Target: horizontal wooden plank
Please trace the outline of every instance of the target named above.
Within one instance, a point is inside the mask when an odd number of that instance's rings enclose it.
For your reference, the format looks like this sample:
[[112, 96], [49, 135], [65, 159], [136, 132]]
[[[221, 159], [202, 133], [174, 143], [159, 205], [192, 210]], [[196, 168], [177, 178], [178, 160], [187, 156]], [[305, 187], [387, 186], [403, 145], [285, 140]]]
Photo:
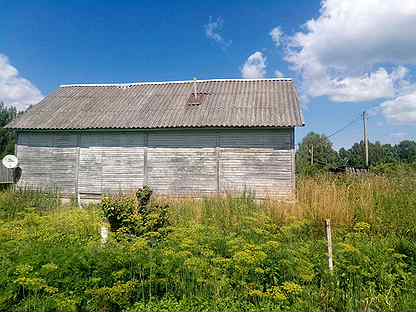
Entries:
[[[205, 137], [205, 141], [204, 146], [210, 145], [214, 148], [167, 148], [169, 145], [171, 137], [167, 139], [169, 142], [161, 143], [161, 147], [157, 148], [153, 147], [148, 147], [148, 182], [157, 192], [162, 194], [211, 193], [216, 191], [216, 164], [215, 137]], [[158, 138], [160, 142], [163, 139]]]
[[17, 153], [19, 160], [19, 166], [22, 172], [18, 185], [23, 186], [32, 186], [39, 188], [56, 189], [67, 194], [75, 193], [75, 179], [76, 149], [76, 136], [72, 134], [42, 133], [30, 133], [28, 134], [20, 134], [18, 140]]
[[91, 194], [102, 194], [135, 190], [143, 185], [145, 178], [145, 149], [147, 149], [147, 165], [148, 183], [161, 195], [216, 194], [218, 180], [220, 192], [239, 192], [249, 189], [255, 191], [258, 196], [274, 195], [281, 196], [289, 194], [293, 191], [294, 179], [294, 149], [291, 129], [275, 129], [259, 130], [219, 129], [213, 130], [197, 130], [134, 132], [99, 132], [81, 133], [79, 143], [74, 133], [26, 133], [19, 135], [17, 152], [23, 170], [20, 184], [32, 184], [42, 187], [57, 185], [67, 192], [74, 194], [77, 176], [79, 192], [87, 197]]

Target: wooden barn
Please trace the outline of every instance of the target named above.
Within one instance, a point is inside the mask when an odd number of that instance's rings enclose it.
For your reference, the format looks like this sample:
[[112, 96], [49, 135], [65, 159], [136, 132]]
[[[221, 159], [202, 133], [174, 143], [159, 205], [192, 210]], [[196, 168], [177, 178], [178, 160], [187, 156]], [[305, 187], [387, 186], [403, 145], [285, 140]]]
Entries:
[[66, 196], [76, 196], [80, 199], [97, 199], [108, 193], [130, 191], [149, 184], [157, 194], [173, 196], [193, 196], [200, 197], [226, 193], [253, 192], [257, 198], [288, 198], [294, 194], [295, 180], [295, 159], [294, 128], [304, 124], [298, 96], [294, 83], [289, 79], [265, 79], [241, 80], [200, 80], [196, 81], [135, 83], [128, 84], [64, 85], [35, 105], [7, 126], [17, 132], [16, 154], [21, 172], [18, 185], [37, 188], [57, 188]]

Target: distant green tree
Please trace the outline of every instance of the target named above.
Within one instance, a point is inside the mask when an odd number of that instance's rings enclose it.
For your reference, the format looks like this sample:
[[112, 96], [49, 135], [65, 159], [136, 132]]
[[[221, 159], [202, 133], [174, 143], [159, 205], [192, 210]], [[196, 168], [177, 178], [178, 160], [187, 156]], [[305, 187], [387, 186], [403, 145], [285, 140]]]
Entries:
[[8, 107], [2, 102], [0, 102], [0, 158], [2, 158], [8, 154], [14, 154], [14, 150], [16, 139], [14, 132], [4, 128], [2, 128], [6, 125], [11, 121], [17, 116], [17, 111], [15, 107]]
[[[341, 148], [337, 153], [332, 147], [332, 143], [326, 136], [311, 132], [306, 135], [300, 144], [296, 156], [297, 173], [303, 175], [312, 175], [316, 173], [327, 171], [329, 169], [344, 165], [357, 168], [365, 167], [365, 147], [363, 141], [355, 143], [349, 149]], [[378, 140], [374, 143], [369, 142], [368, 151], [369, 149], [369, 167], [379, 166], [381, 168], [388, 168], [383, 165], [393, 168], [401, 162], [412, 164], [416, 164], [416, 141], [406, 140], [396, 145], [386, 144], [381, 144]], [[311, 153], [312, 145], [314, 150], [314, 164], [311, 166]]]
[[398, 161], [399, 157], [395, 148], [395, 147], [389, 144], [381, 144], [381, 143], [377, 141], [374, 143], [369, 142], [369, 165], [372, 166], [389, 163], [393, 163]]
[[396, 150], [399, 157], [400, 161], [408, 163], [412, 163], [416, 162], [416, 141], [405, 140], [401, 142], [397, 145], [396, 146]]
[[338, 152], [339, 161], [341, 165], [347, 165], [349, 163], [350, 155], [350, 151], [344, 148], [340, 148]]
[[385, 144], [381, 147], [383, 147], [383, 154], [384, 156], [383, 163], [394, 163], [399, 161], [399, 156], [397, 152], [397, 150], [393, 144], [393, 146], [390, 144]]
[[[369, 142], [368, 151], [369, 149], [369, 166], [373, 166], [386, 163], [393, 163], [398, 161], [399, 157], [395, 148], [389, 144], [382, 144], [377, 141], [374, 143]], [[340, 159], [344, 160], [346, 165], [354, 167], [365, 167], [365, 147], [363, 141], [358, 142], [360, 143], [354, 143], [352, 147], [347, 150], [342, 147], [339, 152]]]
[[369, 143], [369, 165], [374, 165], [378, 164], [383, 163], [385, 162], [386, 158], [384, 154], [384, 149], [382, 144], [378, 141], [374, 142], [376, 143]]
[[[337, 167], [339, 164], [339, 159], [338, 154], [333, 148], [333, 144], [325, 135], [321, 135], [313, 132], [310, 132], [305, 136], [300, 144], [296, 154], [296, 166], [298, 173], [303, 174], [310, 174], [316, 171], [328, 170], [330, 168]], [[312, 148], [313, 150], [313, 165], [311, 162]]]
[[348, 160], [347, 164], [348, 166], [357, 167], [365, 167], [365, 148], [364, 143], [365, 142], [361, 141], [358, 143], [354, 143], [350, 149], [348, 151]]

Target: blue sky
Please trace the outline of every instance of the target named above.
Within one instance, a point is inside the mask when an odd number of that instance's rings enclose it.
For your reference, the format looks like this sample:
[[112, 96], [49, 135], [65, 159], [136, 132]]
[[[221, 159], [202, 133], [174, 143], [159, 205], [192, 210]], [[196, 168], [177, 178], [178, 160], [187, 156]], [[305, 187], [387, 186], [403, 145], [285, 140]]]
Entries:
[[[370, 0], [365, 4], [358, 0], [292, 1], [71, 1], [0, 1], [0, 100], [21, 107], [36, 102], [63, 83], [94, 83], [156, 81], [222, 78], [271, 78], [277, 75], [294, 78], [303, 98], [306, 127], [297, 130], [298, 141], [309, 131], [331, 134], [358, 116], [365, 109], [370, 109], [369, 130], [370, 140], [394, 143], [407, 138], [416, 139], [416, 87], [412, 76], [416, 59], [406, 51], [415, 47], [416, 39], [411, 26], [416, 26], [416, 8], [413, 0], [403, 0], [400, 6], [389, 0]], [[344, 131], [331, 137], [336, 147], [348, 146], [362, 137], [361, 122], [356, 122]], [[373, 30], [381, 27], [386, 20], [393, 26], [379, 33]], [[278, 29], [273, 39], [270, 33], [273, 29]]]

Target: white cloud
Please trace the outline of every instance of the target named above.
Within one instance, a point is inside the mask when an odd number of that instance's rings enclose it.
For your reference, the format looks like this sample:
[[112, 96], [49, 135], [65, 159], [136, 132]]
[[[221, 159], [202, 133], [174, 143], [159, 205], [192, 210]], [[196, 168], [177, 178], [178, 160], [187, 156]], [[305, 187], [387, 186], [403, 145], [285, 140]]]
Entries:
[[416, 64], [416, 33], [414, 29], [416, 22], [416, 0], [323, 0], [320, 15], [317, 19], [310, 19], [304, 26], [304, 30], [290, 37], [285, 58], [291, 64], [292, 68], [300, 73], [303, 81], [303, 90], [307, 96], [327, 96], [333, 101], [367, 101], [397, 96], [408, 83], [404, 79], [408, 71], [399, 65], [411, 65]]
[[283, 32], [280, 27], [274, 27], [269, 34], [270, 34], [271, 38], [275, 45], [278, 47], [281, 45], [281, 41], [283, 34]]
[[221, 34], [222, 28], [223, 30], [223, 26], [224, 20], [220, 17], [219, 17], [214, 21], [213, 21], [211, 16], [210, 15], [208, 24], [204, 25], [205, 31], [206, 36], [220, 45], [224, 49], [230, 46], [232, 42], [230, 41], [226, 41]]
[[277, 70], [276, 69], [274, 73], [277, 78], [282, 78], [286, 76], [281, 72], [282, 71]]
[[[396, 94], [397, 86], [402, 83], [403, 85], [405, 76], [397, 73], [402, 71], [402, 67], [398, 67], [389, 73], [383, 68], [381, 67], [374, 72], [366, 73], [360, 76], [354, 77], [336, 78], [310, 82], [310, 86], [309, 95], [314, 96], [320, 96], [325, 95], [329, 97], [332, 101], [341, 102], [369, 101], [381, 98], [388, 98], [392, 97]], [[318, 83], [322, 83], [322, 85], [318, 85]]]
[[408, 94], [400, 96], [392, 100], [386, 101], [380, 106], [381, 111], [386, 118], [386, 119], [395, 124], [412, 124], [416, 123], [416, 90]]
[[38, 103], [44, 96], [42, 95], [41, 91], [28, 80], [20, 76], [18, 70], [12, 65], [11, 65], [7, 56], [0, 54], [0, 101], [2, 101], [8, 106], [15, 106], [19, 110], [24, 110], [30, 105]]
[[264, 78], [266, 73], [266, 58], [263, 54], [263, 53], [258, 51], [250, 55], [244, 64], [241, 70], [242, 77], [246, 79], [251, 79]]

